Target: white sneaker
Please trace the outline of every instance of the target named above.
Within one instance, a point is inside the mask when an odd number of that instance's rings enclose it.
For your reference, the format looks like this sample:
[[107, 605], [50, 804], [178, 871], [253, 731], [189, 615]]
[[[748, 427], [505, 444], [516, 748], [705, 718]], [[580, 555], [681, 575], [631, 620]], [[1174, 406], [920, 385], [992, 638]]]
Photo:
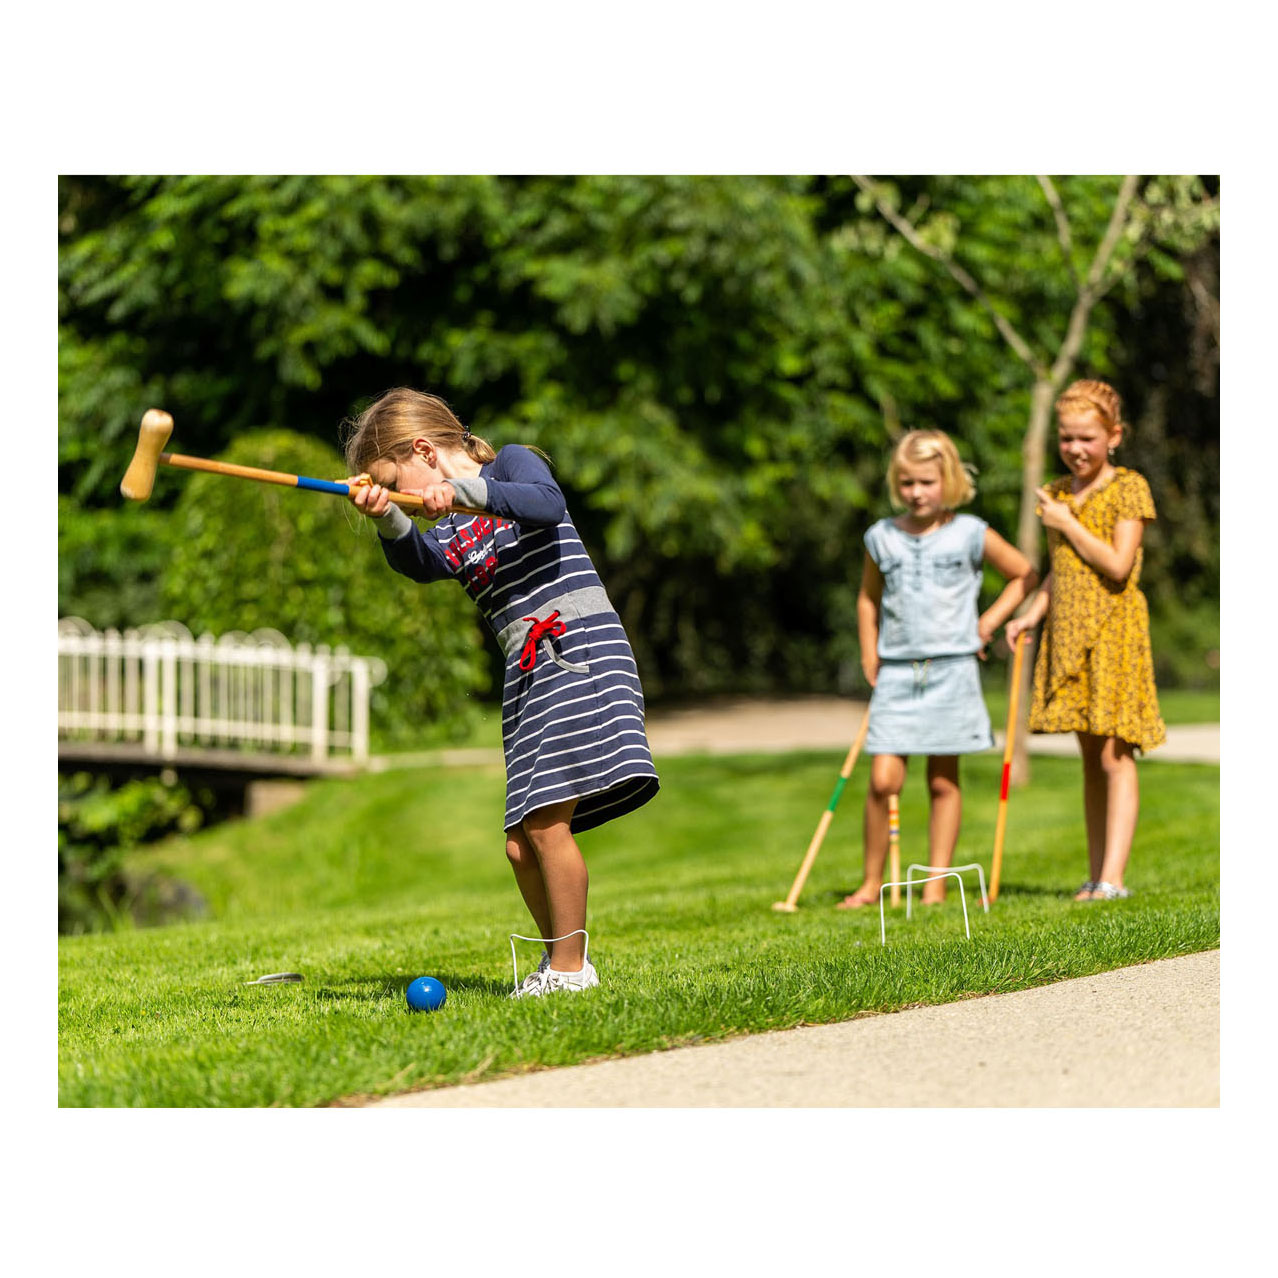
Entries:
[[523, 981], [508, 997], [513, 998], [520, 998], [530, 994], [541, 992], [540, 987], [543, 973], [549, 969], [550, 957], [547, 951], [543, 950], [542, 956], [536, 968], [525, 977]]
[[529, 976], [514, 996], [519, 997], [531, 996], [538, 997], [554, 992], [567, 991], [577, 992], [600, 985], [596, 970], [589, 960], [585, 960], [582, 969], [577, 972], [563, 972], [548, 967]]

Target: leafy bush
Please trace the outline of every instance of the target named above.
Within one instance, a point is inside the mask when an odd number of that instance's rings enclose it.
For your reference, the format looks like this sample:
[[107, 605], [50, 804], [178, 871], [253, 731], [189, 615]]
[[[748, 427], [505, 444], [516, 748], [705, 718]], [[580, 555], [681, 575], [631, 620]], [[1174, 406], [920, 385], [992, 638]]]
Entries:
[[[489, 688], [489, 673], [474, 606], [454, 584], [442, 582], [429, 590], [392, 571], [385, 562], [374, 527], [340, 498], [206, 474], [183, 477], [184, 488], [171, 517], [168, 556], [159, 585], [165, 614], [183, 622], [193, 633], [273, 628], [295, 643], [344, 645], [354, 654], [380, 657], [388, 665], [388, 677], [372, 694], [371, 727], [379, 746], [410, 746], [461, 738], [472, 723], [476, 703], [467, 699]], [[227, 461], [325, 479], [346, 474], [336, 450], [321, 442], [283, 429], [259, 429], [240, 436], [222, 456]]]
[[1220, 670], [1220, 617], [1218, 603], [1206, 603], [1188, 607], [1151, 608], [1151, 634], [1156, 683], [1161, 688], [1177, 688], [1191, 690], [1214, 690], [1219, 688]]
[[122, 501], [118, 508], [85, 510], [70, 497], [58, 497], [58, 600], [60, 616], [77, 615], [99, 629], [123, 629], [162, 620], [157, 579], [171, 550], [164, 512]]
[[132, 780], [113, 788], [107, 778], [83, 772], [59, 776], [58, 803], [58, 925], [60, 934], [106, 930], [128, 924], [142, 896], [154, 896], [157, 885], [152, 881], [131, 880], [122, 867], [123, 856], [130, 848], [174, 832], [191, 833], [203, 823], [205, 811], [214, 805], [211, 794], [195, 794], [184, 786], [154, 778]]

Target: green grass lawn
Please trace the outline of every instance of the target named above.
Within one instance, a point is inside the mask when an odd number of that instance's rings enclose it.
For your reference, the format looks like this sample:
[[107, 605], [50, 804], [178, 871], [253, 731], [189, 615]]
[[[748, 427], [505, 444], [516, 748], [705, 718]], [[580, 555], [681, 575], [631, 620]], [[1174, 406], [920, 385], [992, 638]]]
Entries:
[[[1136, 894], [1127, 902], [1074, 905], [1068, 896], [1086, 871], [1079, 766], [1070, 759], [1035, 758], [1032, 785], [1011, 797], [1001, 897], [988, 917], [970, 900], [973, 941], [965, 941], [958, 895], [906, 922], [904, 909], [889, 913], [887, 946], [880, 946], [878, 911], [835, 912], [834, 903], [858, 881], [863, 768], [855, 773], [795, 915], [777, 913], [837, 777], [843, 751], [786, 756], [689, 757], [660, 760], [664, 791], [645, 810], [581, 837], [592, 875], [590, 928], [602, 986], [580, 995], [512, 1002], [509, 933], [531, 931], [503, 855], [501, 769], [405, 770], [312, 784], [301, 804], [268, 817], [223, 825], [138, 855], [134, 867], [165, 868], [204, 892], [214, 916], [211, 921], [60, 940], [60, 1100], [66, 1106], [305, 1106], [558, 1065], [1021, 988], [1218, 945], [1218, 767], [1142, 763], [1142, 814], [1129, 879]], [[957, 860], [990, 862], [1001, 756], [993, 752], [963, 761], [967, 811]], [[925, 859], [926, 796], [916, 767], [902, 798], [902, 863]], [[411, 1014], [402, 994], [417, 975], [435, 975], [449, 988], [446, 1006], [435, 1014]], [[303, 972], [301, 985], [246, 987], [263, 972]], [[520, 975], [537, 954], [523, 946]]]
[[[1217, 723], [1220, 717], [1220, 696], [1218, 690], [1159, 689], [1158, 696], [1160, 711], [1166, 724], [1170, 726]], [[1006, 725], [1008, 698], [1005, 689], [986, 687], [985, 698], [994, 730], [1001, 731]]]

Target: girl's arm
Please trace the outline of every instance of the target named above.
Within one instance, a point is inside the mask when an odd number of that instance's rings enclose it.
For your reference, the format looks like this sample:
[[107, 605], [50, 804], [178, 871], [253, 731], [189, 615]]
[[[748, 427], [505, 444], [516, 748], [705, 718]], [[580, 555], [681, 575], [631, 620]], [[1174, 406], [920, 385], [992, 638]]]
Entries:
[[857, 620], [863, 672], [871, 688], [875, 687], [880, 663], [877, 652], [879, 625], [879, 611], [884, 581], [881, 573], [873, 559], [867, 551], [864, 558], [863, 575], [857, 598]]
[[502, 449], [499, 461], [502, 478], [482, 477], [451, 479], [447, 481], [455, 491], [457, 502], [462, 505], [480, 508], [529, 528], [552, 527], [564, 520], [566, 509], [565, 499], [545, 462], [529, 449], [519, 445], [509, 445]]
[[1005, 631], [1005, 636], [1009, 645], [1014, 646], [1017, 638], [1022, 632], [1030, 630], [1039, 624], [1046, 615], [1049, 609], [1052, 584], [1052, 577], [1049, 571], [1039, 590], [1023, 613], [1018, 617], [1008, 622]]
[[359, 477], [349, 477], [347, 482], [350, 486], [349, 500], [360, 511], [374, 521], [386, 559], [392, 568], [416, 581], [427, 582], [445, 579], [452, 576], [452, 570], [444, 555], [443, 550], [433, 538], [425, 538], [401, 508], [390, 503], [387, 489], [375, 484], [359, 484]]
[[1024, 554], [991, 529], [986, 528], [984, 544], [984, 558], [1008, 583], [989, 608], [979, 617], [978, 630], [983, 647], [989, 643], [997, 631], [1038, 584], [1038, 575]]
[[1085, 562], [1108, 578], [1119, 583], [1124, 582], [1131, 571], [1143, 537], [1144, 523], [1143, 519], [1121, 519], [1116, 522], [1112, 544], [1086, 529], [1066, 503], [1055, 499], [1044, 487], [1036, 490], [1044, 526], [1061, 532]]

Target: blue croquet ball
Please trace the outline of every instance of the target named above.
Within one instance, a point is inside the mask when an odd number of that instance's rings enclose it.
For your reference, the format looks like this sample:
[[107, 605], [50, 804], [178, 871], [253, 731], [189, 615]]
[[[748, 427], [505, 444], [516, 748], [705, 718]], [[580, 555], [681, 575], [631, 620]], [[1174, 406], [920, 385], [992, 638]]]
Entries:
[[447, 996], [445, 986], [434, 977], [419, 977], [412, 981], [406, 991], [406, 999], [412, 1009], [422, 1011], [435, 1011], [444, 1005]]

